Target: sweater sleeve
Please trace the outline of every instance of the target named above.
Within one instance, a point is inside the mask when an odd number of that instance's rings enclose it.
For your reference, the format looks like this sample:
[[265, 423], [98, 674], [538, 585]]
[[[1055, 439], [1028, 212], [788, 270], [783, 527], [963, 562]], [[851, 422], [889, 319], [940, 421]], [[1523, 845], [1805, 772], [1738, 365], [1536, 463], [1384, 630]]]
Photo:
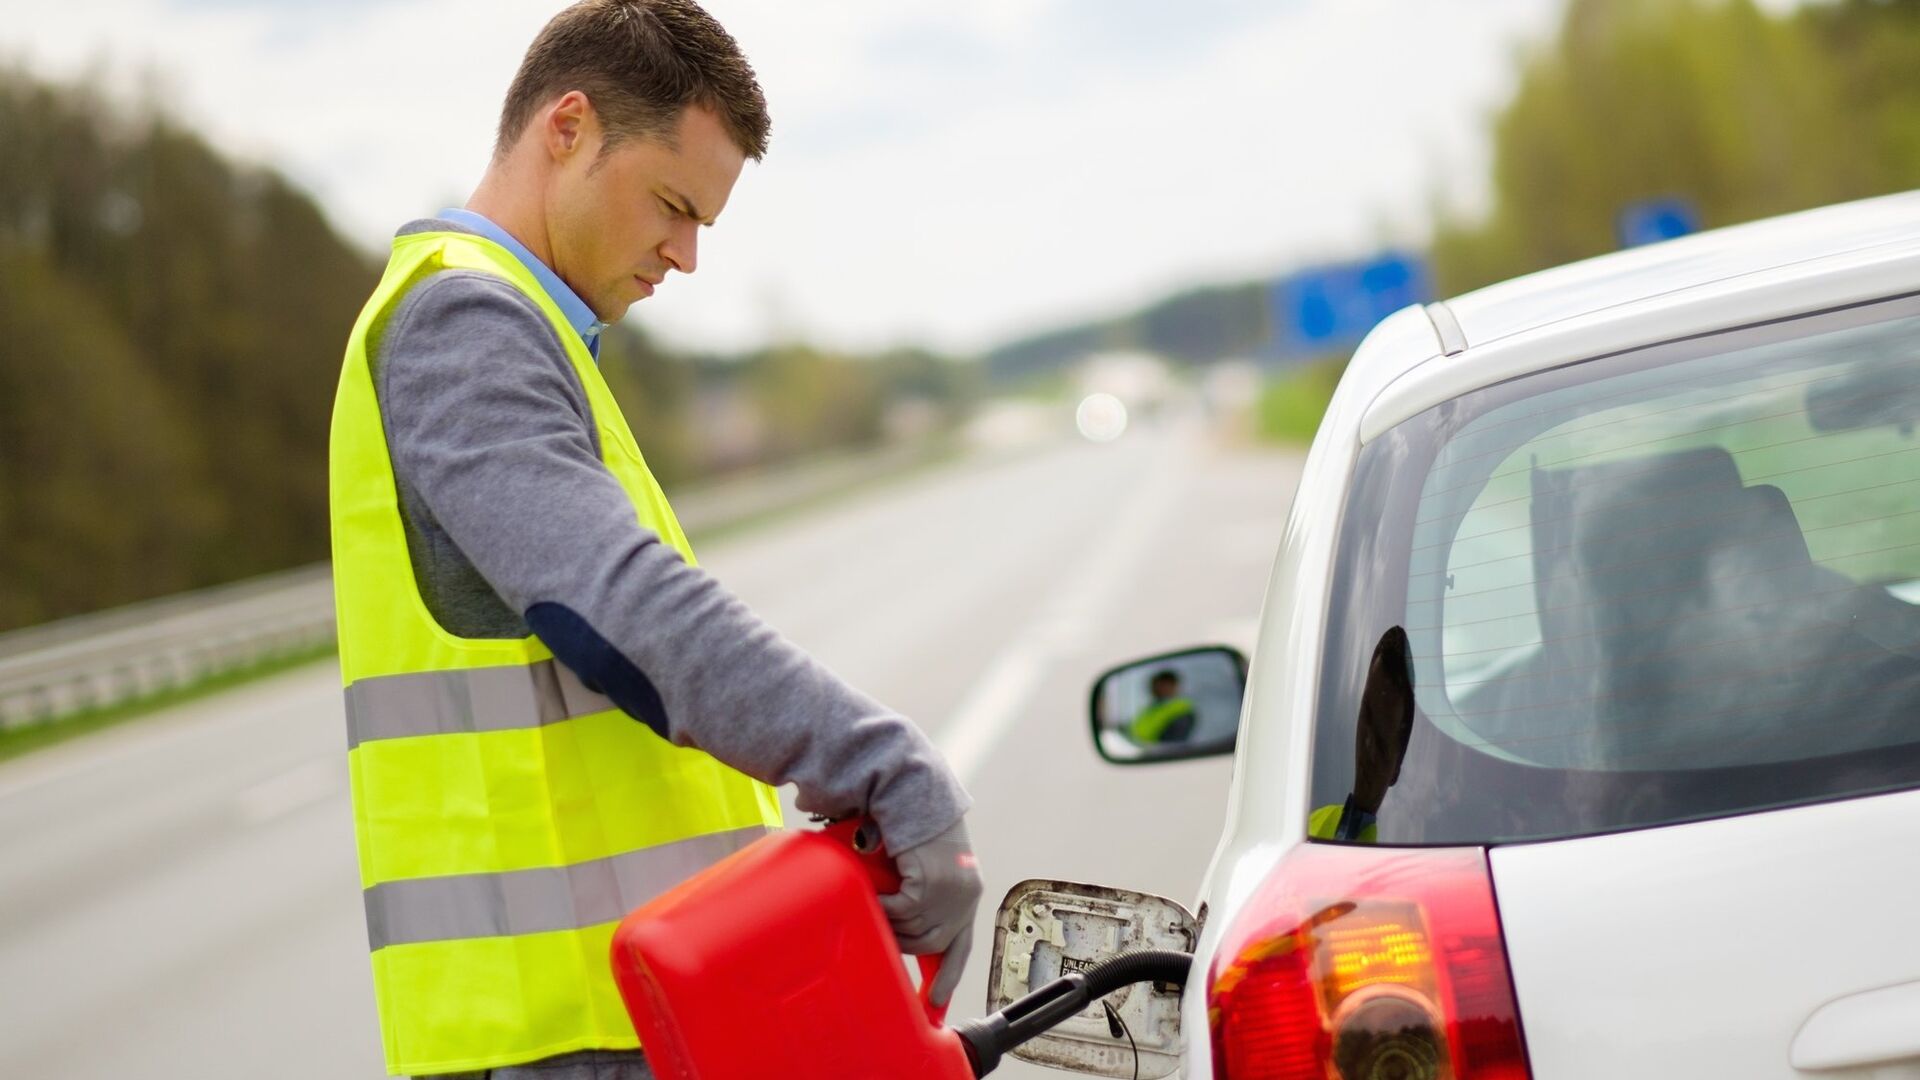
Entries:
[[584, 392], [552, 328], [536, 306], [506, 283], [477, 272], [445, 271], [422, 283], [401, 303], [380, 346], [377, 390], [395, 471], [480, 575], [581, 680], [678, 745], [696, 748], [763, 782], [797, 784], [801, 810], [837, 816], [863, 810], [875, 819], [890, 850], [904, 851], [944, 831], [965, 813], [971, 801], [927, 737], [910, 721], [855, 690], [763, 622], [713, 578], [637, 522], [629, 497], [600, 460]]

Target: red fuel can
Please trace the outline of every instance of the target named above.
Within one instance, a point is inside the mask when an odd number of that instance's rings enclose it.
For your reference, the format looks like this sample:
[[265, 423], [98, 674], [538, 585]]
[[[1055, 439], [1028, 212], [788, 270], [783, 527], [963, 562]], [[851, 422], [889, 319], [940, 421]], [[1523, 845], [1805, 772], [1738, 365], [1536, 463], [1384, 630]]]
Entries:
[[817, 832], [785, 832], [766, 837], [630, 913], [616, 930], [612, 948], [612, 969], [651, 1066], [660, 1080], [757, 1080], [775, 1076], [797, 1080], [972, 1080], [974, 1073], [960, 1041], [924, 996], [939, 961], [921, 957], [922, 989], [916, 994], [876, 894], [898, 890], [899, 881], [884, 851], [858, 852], [855, 821], [846, 821]]

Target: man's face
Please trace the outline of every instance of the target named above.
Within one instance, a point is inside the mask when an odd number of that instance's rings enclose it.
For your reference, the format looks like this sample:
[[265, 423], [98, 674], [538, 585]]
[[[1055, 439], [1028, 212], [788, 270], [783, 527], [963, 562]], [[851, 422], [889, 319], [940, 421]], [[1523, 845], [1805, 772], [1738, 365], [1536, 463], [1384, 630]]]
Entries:
[[1156, 700], [1165, 700], [1171, 698], [1177, 694], [1179, 687], [1179, 679], [1163, 676], [1153, 680], [1150, 685], [1150, 692]]
[[616, 321], [634, 302], [649, 297], [671, 269], [691, 274], [697, 266], [698, 229], [712, 222], [724, 207], [746, 159], [710, 109], [693, 105], [682, 112], [673, 138], [628, 138], [601, 154], [602, 136], [596, 117], [587, 117], [574, 151], [563, 158], [550, 191], [547, 217], [554, 270], [604, 322]]

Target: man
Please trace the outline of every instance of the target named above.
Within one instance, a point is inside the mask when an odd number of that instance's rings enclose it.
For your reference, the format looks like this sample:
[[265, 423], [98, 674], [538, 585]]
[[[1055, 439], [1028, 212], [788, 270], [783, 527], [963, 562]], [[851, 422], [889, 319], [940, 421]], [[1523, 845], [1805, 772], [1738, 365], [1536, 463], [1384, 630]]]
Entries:
[[933, 995], [944, 1004], [961, 974], [981, 886], [962, 819], [970, 801], [935, 749], [911, 723], [853, 690], [767, 627], [701, 570], [596, 367], [598, 332], [675, 272], [696, 269], [698, 230], [719, 216], [746, 159], [763, 155], [769, 124], [761, 89], [731, 36], [690, 0], [585, 0], [555, 16], [531, 46], [504, 101], [494, 159], [466, 207], [400, 229], [388, 269], [350, 338], [334, 416], [331, 453], [332, 533], [356, 830], [386, 1061], [394, 1074], [624, 1078], [649, 1076], [608, 970], [611, 930], [627, 911], [781, 823], [772, 784], [795, 782], [804, 811], [872, 816], [905, 884], [882, 901], [906, 952], [947, 954]]
[[1152, 746], [1184, 741], [1190, 737], [1196, 720], [1193, 703], [1181, 693], [1181, 677], [1173, 669], [1164, 669], [1152, 674], [1148, 685], [1152, 700], [1129, 724], [1128, 735], [1140, 746]]

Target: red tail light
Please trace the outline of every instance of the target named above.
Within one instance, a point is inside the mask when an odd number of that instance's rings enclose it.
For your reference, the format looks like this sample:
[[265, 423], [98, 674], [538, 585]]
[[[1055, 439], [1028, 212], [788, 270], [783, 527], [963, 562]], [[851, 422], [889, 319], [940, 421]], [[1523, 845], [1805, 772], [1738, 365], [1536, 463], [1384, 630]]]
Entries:
[[1525, 1051], [1485, 854], [1479, 849], [1391, 849], [1305, 844], [1288, 854], [1225, 935], [1209, 978], [1208, 999], [1216, 1080], [1527, 1080]]

